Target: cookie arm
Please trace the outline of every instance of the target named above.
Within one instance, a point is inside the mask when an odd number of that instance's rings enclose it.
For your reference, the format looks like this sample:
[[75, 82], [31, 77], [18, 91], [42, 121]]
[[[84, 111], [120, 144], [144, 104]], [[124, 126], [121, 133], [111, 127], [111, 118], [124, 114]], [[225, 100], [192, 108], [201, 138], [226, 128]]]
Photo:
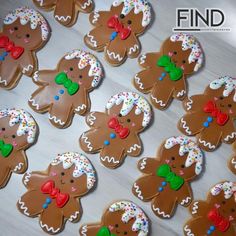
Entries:
[[142, 144], [140, 138], [136, 135], [131, 137], [130, 138], [129, 136], [127, 141], [126, 144], [126, 151], [127, 155], [137, 157], [135, 156], [139, 156], [142, 150]]
[[27, 189], [35, 189], [40, 187], [43, 182], [45, 182], [48, 177], [47, 175], [40, 172], [29, 172], [25, 173], [22, 179], [22, 182]]
[[108, 11], [96, 11], [92, 12], [89, 16], [89, 20], [91, 24], [95, 26], [99, 26], [103, 24], [107, 21], [110, 16], [110, 12]]
[[57, 73], [56, 71], [52, 70], [42, 70], [40, 71], [35, 71], [32, 77], [34, 83], [35, 83], [39, 85], [48, 85], [50, 83], [54, 83], [55, 77]]
[[141, 159], [138, 163], [138, 169], [143, 173], [148, 174], [155, 173], [156, 170], [160, 162], [157, 159], [153, 158], [145, 158]]
[[91, 224], [87, 225], [82, 225], [80, 228], [79, 232], [80, 236], [85, 236], [96, 235], [101, 227], [101, 225], [99, 224]]
[[184, 106], [185, 111], [198, 111], [203, 110], [203, 107], [204, 105], [210, 97], [208, 95], [202, 94], [197, 94], [199, 95], [194, 95], [185, 99], [184, 98], [183, 104], [183, 108]]
[[36, 70], [34, 69], [38, 67], [37, 62], [34, 57], [32, 53], [33, 52], [28, 52], [24, 54], [22, 59], [20, 60], [20, 64], [22, 71], [22, 73], [30, 77], [32, 76], [34, 71]]
[[99, 127], [105, 123], [103, 122], [107, 122], [108, 120], [108, 115], [106, 113], [100, 112], [90, 112], [86, 117], [86, 122], [88, 126], [93, 127]]
[[138, 62], [141, 67], [146, 68], [153, 66], [156, 66], [157, 61], [160, 56], [160, 53], [158, 52], [150, 52], [152, 53], [147, 53], [142, 55], [138, 58]]
[[69, 221], [74, 222], [78, 222], [81, 217], [82, 213], [82, 209], [79, 201], [74, 198], [72, 198], [65, 206], [63, 209], [63, 211], [64, 217], [68, 219]]
[[75, 4], [78, 5], [81, 12], [88, 13], [92, 11], [94, 7], [94, 3], [93, 0], [75, 0]]

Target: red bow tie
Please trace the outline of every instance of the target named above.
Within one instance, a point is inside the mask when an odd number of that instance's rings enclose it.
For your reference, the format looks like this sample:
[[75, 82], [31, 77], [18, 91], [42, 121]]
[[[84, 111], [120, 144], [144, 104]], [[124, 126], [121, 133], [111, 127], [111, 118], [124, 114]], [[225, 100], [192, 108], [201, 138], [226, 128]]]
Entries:
[[211, 210], [208, 214], [208, 219], [213, 222], [214, 226], [220, 231], [223, 232], [227, 231], [230, 226], [230, 221], [222, 217], [217, 209], [216, 210], [215, 208]]
[[115, 117], [111, 118], [108, 122], [108, 127], [115, 130], [115, 132], [119, 134], [119, 136], [121, 139], [125, 139], [129, 134], [130, 132], [128, 128], [124, 128], [121, 124], [120, 126], [118, 119]]
[[129, 36], [131, 32], [131, 29], [129, 28], [125, 28], [122, 23], [120, 23], [118, 18], [115, 16], [111, 16], [113, 17], [110, 17], [107, 23], [107, 26], [110, 28], [114, 28], [116, 32], [120, 34], [120, 38], [123, 40], [127, 39]]
[[19, 46], [15, 46], [15, 45], [12, 41], [11, 42], [7, 36], [1, 36], [0, 39], [0, 48], [6, 48], [4, 49], [8, 52], [11, 52], [11, 55], [13, 59], [17, 59], [23, 54], [24, 50], [24, 48]]
[[212, 116], [217, 118], [217, 124], [221, 125], [221, 126], [225, 125], [229, 118], [228, 114], [224, 113], [220, 113], [222, 112], [220, 110], [216, 108], [216, 106], [215, 102], [211, 101], [208, 101], [205, 105], [203, 109], [205, 113], [211, 113]]
[[60, 193], [60, 190], [57, 188], [55, 188], [55, 182], [53, 180], [49, 180], [42, 184], [41, 188], [41, 192], [45, 194], [51, 194], [49, 195], [53, 198], [56, 198], [56, 203], [57, 207], [61, 208], [68, 202], [69, 198], [69, 194]]

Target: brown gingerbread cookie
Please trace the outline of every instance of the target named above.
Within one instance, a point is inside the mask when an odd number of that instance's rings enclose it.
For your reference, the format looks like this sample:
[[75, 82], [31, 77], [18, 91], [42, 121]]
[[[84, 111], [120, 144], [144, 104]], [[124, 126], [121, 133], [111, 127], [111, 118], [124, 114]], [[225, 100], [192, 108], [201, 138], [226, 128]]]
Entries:
[[2, 30], [0, 34], [0, 87], [10, 89], [16, 86], [20, 79], [23, 73], [28, 76], [32, 76], [33, 72], [37, 69], [37, 61], [36, 52], [42, 48], [48, 40], [50, 32], [49, 26], [43, 16], [38, 12], [34, 10], [27, 7], [20, 7], [11, 12], [4, 18]]
[[196, 95], [192, 96], [185, 100], [183, 104], [186, 111], [186, 114], [179, 120], [178, 127], [180, 131], [187, 135], [196, 136], [199, 146], [203, 149], [207, 151], [214, 151], [222, 142], [230, 144], [236, 140], [236, 129], [234, 123], [235, 118], [236, 120], [236, 98], [235, 93], [236, 83], [236, 79], [232, 78], [228, 76], [224, 76], [211, 82], [209, 86], [205, 90], [203, 94]]
[[142, 148], [142, 144], [138, 134], [150, 123], [152, 114], [150, 106], [144, 97], [132, 92], [122, 92], [111, 97], [107, 103], [105, 112], [91, 112], [86, 117], [86, 122], [91, 128], [91, 129], [83, 133], [80, 138], [80, 146], [86, 153], [93, 153], [100, 152], [100, 160], [103, 165], [109, 168], [116, 168], [121, 165], [127, 155], [134, 156], [140, 155]]
[[103, 76], [102, 66], [95, 56], [82, 50], [73, 50], [65, 55], [59, 62], [57, 68], [53, 70], [48, 70], [36, 71], [33, 77], [34, 82], [40, 87], [30, 96], [29, 105], [37, 112], [41, 113], [48, 112], [50, 122], [55, 126], [59, 128], [65, 128], [71, 124], [74, 114], [84, 115], [88, 111], [90, 110], [90, 103], [89, 94], [94, 88], [98, 86]]
[[42, 172], [37, 171], [37, 172], [26, 173], [23, 178], [23, 183], [27, 189], [27, 191], [20, 199], [17, 204], [17, 206], [20, 212], [29, 217], [39, 217], [39, 222], [42, 229], [49, 234], [56, 234], [63, 230], [64, 227], [67, 220], [72, 222], [76, 222], [82, 217], [82, 208], [80, 202], [80, 198], [92, 190], [96, 182], [95, 170], [88, 159], [82, 154], [71, 152], [66, 152], [68, 153], [58, 154], [57, 156], [51, 163], [46, 171]]
[[192, 192], [190, 182], [198, 176], [202, 172], [203, 158], [203, 154], [200, 148], [190, 139], [186, 137], [179, 136], [175, 137], [172, 137], [168, 139], [161, 145], [156, 158], [144, 158], [138, 162], [138, 168], [144, 175], [135, 182], [132, 189], [133, 194], [141, 200], [144, 201], [151, 201], [151, 207], [156, 216], [166, 219], [170, 218], [174, 215], [177, 205], [179, 204], [185, 207], [191, 203], [192, 199]]
[[147, 0], [115, 0], [112, 5], [109, 11], [96, 11], [90, 14], [90, 22], [95, 28], [90, 31], [84, 38], [86, 45], [93, 50], [100, 51], [105, 51], [105, 58], [110, 65], [116, 66], [120, 65], [128, 58], [137, 58], [140, 52], [141, 46], [137, 36], [143, 33], [151, 21], [151, 8]]
[[192, 215], [191, 219], [187, 221], [183, 228], [185, 236], [206, 236], [210, 235], [215, 236], [235, 236], [236, 234], [236, 182], [225, 181], [215, 185], [208, 194], [206, 201], [198, 200], [200, 201], [195, 201], [190, 205], [189, 210]]
[[29, 113], [22, 109], [17, 109], [13, 108], [11, 109], [4, 109], [0, 110], [0, 188], [2, 188], [6, 185], [10, 178], [12, 173], [23, 174], [27, 169], [27, 158], [25, 152], [35, 141], [37, 137], [37, 125], [33, 117]]
[[154, 52], [145, 54], [139, 57], [139, 65], [145, 69], [136, 74], [133, 81], [135, 88], [144, 93], [150, 93], [151, 101], [156, 108], [162, 110], [168, 107], [174, 98], [182, 101], [187, 96], [187, 87], [186, 80], [189, 75], [197, 72], [202, 65], [204, 56], [201, 46], [195, 37], [191, 35], [183, 33], [179, 33], [171, 36], [165, 40], [161, 48], [160, 52]]
[[228, 163], [228, 165], [231, 171], [236, 175], [236, 154], [235, 156], [236, 150], [236, 142], [234, 142], [232, 146], [233, 148], [234, 153]]
[[79, 12], [88, 13], [90, 13], [93, 9], [94, 8], [94, 4], [93, 0], [43, 0], [33, 0], [34, 4], [38, 7], [47, 11], [55, 10], [54, 11], [54, 18], [61, 24], [67, 27], [69, 27], [75, 24]]
[[79, 232], [81, 236], [114, 236], [118, 235], [139, 236], [149, 236], [149, 219], [145, 214], [142, 209], [132, 202], [128, 201], [118, 201], [112, 204], [111, 204], [109, 208], [105, 211], [103, 215], [100, 223], [86, 224], [81, 227]]

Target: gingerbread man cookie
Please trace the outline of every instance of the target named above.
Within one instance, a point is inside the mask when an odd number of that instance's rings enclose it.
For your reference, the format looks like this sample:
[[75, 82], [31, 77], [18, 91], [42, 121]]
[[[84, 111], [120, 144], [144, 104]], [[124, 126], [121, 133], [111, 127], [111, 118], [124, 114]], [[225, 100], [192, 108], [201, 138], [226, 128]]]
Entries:
[[183, 104], [186, 111], [186, 114], [181, 118], [179, 122], [178, 127], [180, 131], [187, 135], [196, 135], [199, 145], [203, 149], [207, 151], [214, 151], [222, 142], [227, 143], [233, 143], [236, 139], [236, 129], [234, 123], [235, 118], [236, 120], [236, 97], [235, 93], [236, 85], [236, 79], [232, 78], [228, 76], [224, 76], [211, 82], [209, 86], [205, 90], [203, 94], [195, 95], [185, 100]]
[[33, 0], [34, 4], [38, 7], [47, 11], [54, 10], [54, 17], [58, 22], [64, 26], [69, 27], [75, 24], [79, 12], [88, 13], [90, 13], [93, 9], [94, 8], [94, 4], [93, 0], [42, 0]]
[[151, 8], [147, 0], [115, 0], [112, 5], [110, 11], [96, 11], [90, 14], [90, 22], [95, 28], [90, 31], [85, 37], [84, 40], [87, 46], [93, 50], [100, 51], [105, 51], [105, 58], [110, 65], [116, 66], [120, 65], [128, 58], [137, 58], [140, 52], [141, 46], [137, 36], [143, 33], [150, 23], [151, 21]]
[[191, 35], [183, 33], [179, 33], [171, 36], [165, 40], [161, 48], [160, 52], [154, 52], [145, 54], [139, 57], [139, 65], [145, 69], [136, 74], [133, 81], [135, 88], [144, 93], [150, 93], [151, 101], [156, 108], [162, 110], [168, 107], [174, 98], [182, 100], [187, 96], [187, 89], [186, 80], [187, 76], [196, 72], [197, 72], [202, 65], [204, 56], [201, 46], [195, 37]]
[[202, 172], [203, 158], [203, 154], [200, 148], [190, 139], [186, 137], [179, 136], [177, 137], [172, 137], [168, 139], [161, 145], [156, 158], [144, 158], [138, 162], [138, 168], [144, 175], [135, 182], [132, 190], [134, 195], [143, 201], [151, 201], [151, 206], [153, 211], [158, 217], [167, 219], [172, 217], [174, 215], [177, 205], [179, 204], [185, 207], [191, 203], [192, 199], [192, 192], [190, 182], [198, 176]]
[[138, 134], [150, 123], [152, 114], [150, 105], [148, 103], [144, 98], [136, 93], [130, 92], [122, 92], [111, 97], [107, 103], [105, 112], [91, 112], [86, 117], [86, 123], [92, 128], [81, 135], [79, 142], [82, 149], [88, 153], [93, 153], [100, 152], [100, 160], [103, 165], [109, 168], [116, 168], [121, 165], [127, 155], [134, 156], [140, 155], [142, 148], [142, 144]]
[[25, 154], [25, 150], [27, 149], [34, 143], [37, 136], [37, 125], [33, 117], [29, 113], [22, 109], [4, 109], [0, 110], [0, 188], [4, 187], [9, 180], [12, 173], [23, 174], [27, 169], [27, 158]]
[[82, 212], [82, 208], [80, 202], [80, 198], [92, 190], [96, 182], [96, 178], [95, 171], [89, 160], [82, 154], [71, 152], [66, 152], [68, 153], [59, 154], [51, 163], [46, 171], [42, 172], [37, 171], [37, 172], [26, 173], [23, 178], [23, 183], [27, 189], [27, 191], [20, 199], [17, 204], [17, 206], [20, 212], [29, 217], [39, 217], [39, 222], [42, 229], [49, 234], [56, 234], [63, 230], [64, 227], [67, 220], [72, 222], [76, 222], [81, 218]]
[[236, 235], [236, 182], [225, 181], [217, 184], [212, 188], [208, 194], [206, 201], [199, 200], [192, 203], [189, 208], [192, 217], [184, 226], [184, 236], [206, 236], [211, 235], [216, 236], [232, 236]]
[[149, 236], [149, 219], [145, 214], [142, 209], [132, 202], [128, 201], [118, 201], [112, 204], [111, 204], [109, 208], [105, 211], [103, 215], [100, 223], [86, 224], [80, 227], [80, 236], [115, 236], [119, 235], [140, 236]]
[[56, 69], [52, 70], [48, 70], [36, 71], [33, 77], [35, 83], [39, 85], [39, 88], [34, 92], [29, 100], [29, 106], [37, 112], [41, 113], [48, 112], [50, 122], [55, 126], [59, 128], [65, 128], [71, 124], [74, 114], [84, 115], [90, 108], [89, 92], [98, 86], [103, 76], [102, 66], [95, 56], [82, 50], [73, 50], [65, 55], [60, 61]]
[[23, 73], [28, 76], [32, 76], [33, 72], [37, 69], [37, 61], [36, 52], [44, 46], [47, 41], [49, 37], [50, 31], [49, 27], [46, 21], [42, 15], [36, 11], [27, 7], [22, 7], [16, 9], [8, 14], [4, 19], [3, 23], [3, 28], [0, 34], [0, 87], [10, 89], [16, 86], [20, 79]]

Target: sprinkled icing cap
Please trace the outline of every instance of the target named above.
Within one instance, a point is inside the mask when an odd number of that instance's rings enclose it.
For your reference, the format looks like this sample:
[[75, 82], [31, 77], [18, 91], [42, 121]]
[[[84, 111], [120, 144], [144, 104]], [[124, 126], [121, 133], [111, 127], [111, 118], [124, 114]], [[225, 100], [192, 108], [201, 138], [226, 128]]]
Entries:
[[150, 122], [152, 113], [151, 112], [151, 108], [149, 104], [145, 98], [136, 93], [132, 92], [121, 92], [111, 97], [108, 102], [106, 106], [107, 109], [109, 109], [115, 105], [120, 105], [123, 101], [123, 104], [120, 113], [122, 116], [126, 116], [135, 106], [135, 114], [138, 115], [142, 113], [144, 113], [142, 124], [143, 127], [146, 127]]
[[19, 124], [19, 126], [17, 130], [17, 134], [18, 136], [27, 135], [27, 141], [28, 143], [32, 143], [34, 142], [36, 137], [37, 127], [35, 120], [33, 118], [29, 113], [22, 109], [14, 109], [16, 108], [8, 109], [9, 108], [0, 110], [0, 119], [5, 117], [9, 117], [10, 118], [9, 122], [9, 126], [13, 126], [17, 124]]
[[218, 89], [224, 86], [223, 96], [226, 97], [228, 97], [234, 90], [235, 94], [233, 99], [235, 103], [236, 101], [236, 90], [235, 92], [236, 87], [236, 78], [233, 78], [229, 76], [224, 76], [217, 79], [215, 80], [210, 83], [210, 88], [214, 90]]
[[145, 27], [151, 22], [151, 7], [148, 1], [146, 0], [116, 0], [113, 2], [113, 6], [118, 6], [123, 3], [124, 5], [121, 14], [126, 15], [128, 15], [130, 11], [134, 9], [134, 13], [137, 14], [138, 14], [141, 12], [143, 13], [142, 26]]
[[144, 236], [148, 235], [149, 229], [149, 224], [147, 216], [145, 214], [142, 209], [132, 202], [128, 201], [119, 201], [114, 203], [109, 207], [109, 211], [111, 212], [124, 211], [124, 212], [121, 219], [123, 223], [128, 223], [128, 221], [134, 218], [135, 218], [135, 221], [132, 226], [132, 231], [139, 232], [138, 236]]
[[92, 54], [88, 52], [83, 51], [79, 49], [76, 49], [66, 54], [64, 58], [67, 60], [76, 59], [74, 58], [79, 59], [78, 66], [78, 68], [82, 70], [83, 69], [88, 65], [90, 65], [89, 76], [93, 76], [94, 78], [91, 85], [93, 87], [97, 87], [103, 77], [103, 70], [101, 65], [97, 58]]
[[56, 156], [51, 163], [51, 165], [57, 165], [61, 163], [62, 163], [64, 169], [69, 169], [73, 164], [74, 166], [73, 177], [77, 178], [78, 177], [83, 176], [81, 175], [86, 174], [87, 178], [87, 188], [90, 189], [93, 187], [96, 181], [95, 170], [92, 165], [91, 163], [85, 155], [75, 152], [65, 152], [67, 153], [59, 154]]
[[224, 181], [226, 182], [219, 183], [214, 186], [211, 190], [211, 194], [214, 196], [219, 195], [222, 190], [224, 193], [224, 195], [225, 199], [229, 199], [230, 198], [234, 195], [235, 199], [236, 202], [236, 183], [234, 182], [228, 181]]
[[182, 41], [182, 50], [185, 51], [189, 49], [191, 49], [191, 52], [189, 56], [188, 61], [189, 63], [196, 62], [194, 69], [195, 72], [199, 70], [201, 67], [203, 63], [204, 59], [204, 54], [200, 44], [196, 38], [192, 35], [184, 33], [179, 33], [177, 34], [173, 34], [170, 38], [171, 41], [174, 42], [178, 41]]
[[198, 175], [200, 174], [202, 170], [203, 160], [203, 154], [201, 150], [196, 143], [191, 140], [190, 138], [181, 136], [176, 136], [178, 137], [172, 137], [166, 140], [164, 145], [166, 149], [169, 149], [176, 145], [180, 145], [179, 151], [179, 155], [182, 156], [187, 153], [188, 153], [188, 155], [185, 163], [185, 167], [188, 167], [196, 163], [195, 169], [195, 173]]
[[45, 41], [48, 39], [49, 34], [50, 30], [48, 25], [44, 17], [38, 12], [33, 9], [27, 8], [29, 7], [24, 6], [16, 9], [7, 14], [5, 18], [4, 19], [4, 24], [8, 25], [13, 23], [14, 22], [18, 19], [20, 19], [20, 23], [23, 25], [26, 25], [29, 21], [32, 30], [36, 29], [38, 25], [40, 26], [42, 35], [42, 40]]

